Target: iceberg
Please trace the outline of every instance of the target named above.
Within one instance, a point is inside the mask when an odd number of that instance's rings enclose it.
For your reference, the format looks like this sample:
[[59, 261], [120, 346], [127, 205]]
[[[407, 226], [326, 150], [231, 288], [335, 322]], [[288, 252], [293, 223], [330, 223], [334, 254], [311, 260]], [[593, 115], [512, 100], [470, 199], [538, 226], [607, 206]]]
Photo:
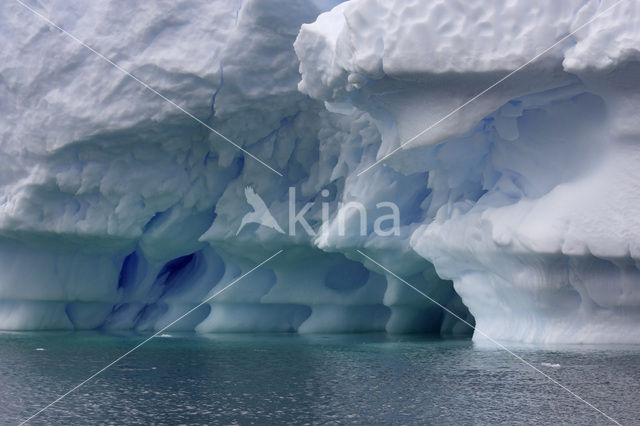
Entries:
[[[4, 2], [0, 7], [2, 45], [0, 81], [0, 329], [103, 329], [160, 330], [191, 309], [198, 309], [169, 328], [202, 332], [293, 331], [302, 333], [384, 331], [392, 333], [427, 332], [445, 335], [472, 334], [468, 322], [495, 339], [529, 342], [639, 342], [640, 288], [637, 147], [640, 126], [635, 115], [640, 35], [636, 4], [592, 1], [541, 2], [499, 1], [456, 3], [436, 0], [264, 1], [254, 0], [159, 4], [137, 8], [118, 0], [91, 4], [54, 1], [45, 4]], [[280, 249], [283, 253], [207, 303], [201, 303]], [[402, 283], [398, 275], [431, 297], [430, 301]], [[361, 250], [388, 270], [361, 256]]]

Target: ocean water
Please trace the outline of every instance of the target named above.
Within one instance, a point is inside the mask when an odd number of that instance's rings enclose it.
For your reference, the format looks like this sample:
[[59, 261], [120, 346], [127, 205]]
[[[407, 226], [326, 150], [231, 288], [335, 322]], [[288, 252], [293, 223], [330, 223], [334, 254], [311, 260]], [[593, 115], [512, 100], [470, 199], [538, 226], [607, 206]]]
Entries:
[[[32, 420], [31, 424], [89, 425], [93, 424], [363, 424], [611, 424], [605, 417], [505, 352], [488, 344], [477, 345], [468, 340], [445, 340], [414, 336], [392, 336], [381, 334], [335, 335], [199, 335], [174, 333], [153, 340]], [[47, 333], [0, 333], [0, 425], [17, 424], [140, 342], [145, 336], [92, 333], [51, 332]], [[640, 346], [561, 346], [547, 347], [515, 346], [511, 349], [622, 424], [640, 424]]]

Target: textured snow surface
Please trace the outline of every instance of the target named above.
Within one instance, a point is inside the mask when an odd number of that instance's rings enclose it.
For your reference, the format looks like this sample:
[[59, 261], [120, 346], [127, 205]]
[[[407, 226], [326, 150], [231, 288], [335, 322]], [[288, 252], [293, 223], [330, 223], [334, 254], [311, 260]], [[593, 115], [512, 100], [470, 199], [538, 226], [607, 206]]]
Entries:
[[[0, 268], [0, 329], [83, 328], [158, 330], [282, 248], [282, 254], [174, 326], [183, 330], [336, 332], [361, 331], [469, 333], [468, 327], [357, 253], [361, 250], [494, 338], [538, 342], [640, 342], [640, 295], [640, 151], [639, 92], [640, 9], [637, 2], [626, 1], [601, 15], [614, 1], [491, 1], [411, 0], [289, 1], [282, 0], [157, 2], [137, 7], [126, 1], [29, 1], [29, 5], [282, 173], [280, 177], [13, 1], [0, 3]], [[251, 210], [244, 197], [247, 186], [260, 195], [285, 233], [251, 223], [238, 232], [243, 215]], [[397, 234], [384, 237], [373, 232], [380, 202], [396, 202], [402, 214]], [[596, 16], [595, 20], [503, 82], [402, 147], [404, 143]], [[345, 236], [339, 231], [337, 202], [359, 201], [366, 208], [366, 233], [361, 236], [358, 210], [349, 211]], [[316, 235], [308, 235], [299, 223], [293, 236], [289, 227], [289, 187], [296, 188], [296, 212], [313, 203], [305, 217]], [[322, 201], [330, 204], [329, 221], [323, 225]], [[370, 165], [402, 146], [400, 150], [368, 171]]]

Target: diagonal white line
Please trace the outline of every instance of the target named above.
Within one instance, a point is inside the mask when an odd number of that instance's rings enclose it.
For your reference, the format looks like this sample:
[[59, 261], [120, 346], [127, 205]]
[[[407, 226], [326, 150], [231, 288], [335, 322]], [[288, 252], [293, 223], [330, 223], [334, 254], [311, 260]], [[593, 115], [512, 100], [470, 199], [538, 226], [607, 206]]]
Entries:
[[114, 67], [134, 80], [145, 88], [161, 98], [221, 138], [246, 154], [281, 177], [284, 175], [279, 172], [250, 152], [245, 149], [186, 110], [131, 73], [102, 54], [78, 38], [61, 27], [51, 20], [20, 0], [13, 0], [35, 15], [60, 31], [67, 36], [93, 53]]
[[617, 421], [599, 409], [541, 370], [532, 364], [510, 350], [502, 344], [492, 338], [481, 330], [477, 328], [464, 319], [417, 288], [360, 250], [355, 250], [361, 255], [406, 285], [462, 322], [467, 325], [487, 339], [529, 367], [542, 375], [550, 381], [557, 385], [574, 397], [596, 411], [615, 424], [621, 426], [621, 424]]
[[597, 14], [592, 18], [565, 36], [560, 39], [552, 45], [532, 58], [524, 64], [512, 71], [488, 87], [459, 106], [425, 129], [421, 131], [381, 158], [357, 174], [358, 177], [363, 174], [378, 164], [382, 162], [397, 152], [447, 119], [494, 88], [538, 59], [585, 27], [590, 24], [602, 15], [612, 9], [625, 0], [618, 0], [617, 2]]
[[196, 310], [223, 292], [266, 263], [283, 252], [283, 250], [280, 250], [259, 264], [230, 283], [176, 319], [171, 322], [143, 341], [125, 353], [120, 356], [98, 371], [66, 392], [19, 424], [21, 426], [27, 423], [40, 414], [70, 394], [90, 381], [94, 378], [108, 369], [141, 347]]

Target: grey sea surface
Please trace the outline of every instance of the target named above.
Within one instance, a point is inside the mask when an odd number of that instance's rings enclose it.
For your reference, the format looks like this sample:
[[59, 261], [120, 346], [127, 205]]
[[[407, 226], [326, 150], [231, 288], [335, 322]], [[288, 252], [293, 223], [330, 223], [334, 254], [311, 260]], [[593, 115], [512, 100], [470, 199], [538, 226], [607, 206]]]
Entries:
[[[607, 418], [502, 349], [489, 343], [478, 345], [469, 340], [449, 340], [410, 335], [364, 334], [338, 335], [256, 334], [207, 335], [168, 333], [153, 340], [31, 420], [30, 424], [86, 425], [91, 424], [539, 424], [612, 424]], [[145, 335], [90, 332], [0, 332], [0, 425], [18, 424], [143, 340]], [[514, 345], [508, 348], [622, 424], [640, 424], [640, 346], [546, 346]]]

